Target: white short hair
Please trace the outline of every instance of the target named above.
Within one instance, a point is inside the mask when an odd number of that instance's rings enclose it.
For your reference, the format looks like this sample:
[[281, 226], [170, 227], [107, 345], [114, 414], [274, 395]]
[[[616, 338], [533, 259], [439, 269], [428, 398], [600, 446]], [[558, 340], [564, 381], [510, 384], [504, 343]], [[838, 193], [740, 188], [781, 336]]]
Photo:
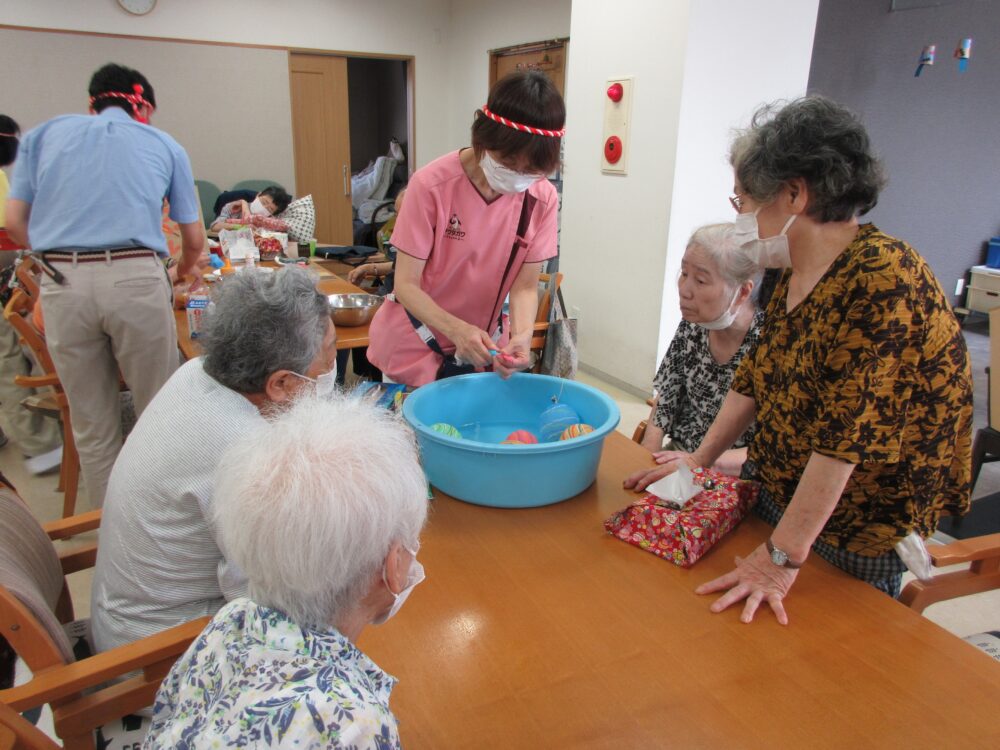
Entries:
[[720, 223], [700, 227], [693, 232], [687, 244], [688, 248], [697, 247], [703, 250], [714, 263], [725, 282], [732, 288], [738, 287], [748, 281], [753, 281], [755, 290], [758, 286], [763, 269], [755, 263], [750, 254], [740, 248], [733, 238], [734, 223]]
[[329, 625], [357, 604], [381, 574], [384, 559], [395, 542], [415, 550], [427, 513], [427, 483], [419, 463], [416, 443], [411, 429], [396, 414], [356, 397], [341, 395], [327, 401], [310, 394], [302, 397], [287, 411], [247, 433], [225, 452], [216, 478], [213, 516], [224, 555], [244, 571], [249, 580], [249, 595], [256, 603], [279, 609], [301, 625]]

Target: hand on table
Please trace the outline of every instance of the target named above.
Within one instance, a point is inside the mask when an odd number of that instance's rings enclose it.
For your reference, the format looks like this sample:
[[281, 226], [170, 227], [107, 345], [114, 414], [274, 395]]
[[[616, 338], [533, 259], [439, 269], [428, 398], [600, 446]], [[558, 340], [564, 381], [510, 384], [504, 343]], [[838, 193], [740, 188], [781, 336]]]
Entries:
[[677, 461], [689, 461], [691, 454], [684, 451], [662, 450], [660, 451], [656, 451], [652, 454], [658, 465], [659, 464], [668, 464]]
[[485, 367], [491, 363], [492, 358], [489, 352], [494, 347], [494, 343], [486, 332], [470, 324], [462, 323], [460, 328], [449, 336], [456, 347], [455, 357], [463, 362], [472, 364], [478, 367]]
[[788, 618], [783, 605], [783, 600], [797, 577], [798, 570], [779, 566], [772, 563], [765, 545], [761, 544], [746, 558], [735, 558], [736, 570], [696, 587], [695, 593], [702, 595], [720, 591], [727, 591], [709, 607], [713, 613], [719, 613], [732, 605], [745, 599], [746, 603], [740, 618], [743, 623], [751, 622], [760, 604], [765, 601], [769, 604], [778, 622], [783, 625], [788, 625]]
[[653, 468], [637, 470], [628, 476], [623, 483], [624, 488], [639, 491], [645, 490], [649, 485], [675, 472], [681, 463], [687, 463], [692, 469], [696, 465], [691, 455], [687, 453], [678, 451], [660, 451], [652, 454], [659, 465]]
[[357, 285], [359, 281], [362, 281], [370, 273], [374, 273], [376, 264], [366, 263], [353, 268], [348, 274], [347, 279], [349, 283]]
[[168, 269], [168, 275], [174, 274], [171, 280], [175, 288], [175, 294], [180, 288], [189, 291], [195, 291], [202, 287], [203, 283], [202, 275], [210, 265], [207, 255], [201, 255], [194, 263], [186, 263], [183, 259], [170, 269]]

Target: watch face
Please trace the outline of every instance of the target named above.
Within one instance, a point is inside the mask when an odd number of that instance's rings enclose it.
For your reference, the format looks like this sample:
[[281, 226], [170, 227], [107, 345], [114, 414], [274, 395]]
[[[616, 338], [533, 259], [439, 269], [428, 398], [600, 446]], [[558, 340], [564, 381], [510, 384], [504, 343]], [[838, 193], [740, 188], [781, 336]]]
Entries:
[[788, 557], [786, 553], [779, 549], [775, 548], [771, 552], [771, 559], [774, 564], [779, 566], [783, 566], [788, 562]]

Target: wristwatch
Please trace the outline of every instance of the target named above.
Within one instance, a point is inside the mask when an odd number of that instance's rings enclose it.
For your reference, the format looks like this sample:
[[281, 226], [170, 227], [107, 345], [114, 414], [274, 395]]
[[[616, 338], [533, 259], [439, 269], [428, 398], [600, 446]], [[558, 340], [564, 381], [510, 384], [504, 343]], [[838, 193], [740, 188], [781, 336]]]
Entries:
[[766, 542], [766, 547], [770, 555], [771, 562], [777, 566], [793, 569], [801, 568], [802, 563], [795, 563], [790, 560], [788, 554], [784, 551], [774, 546], [769, 538]]

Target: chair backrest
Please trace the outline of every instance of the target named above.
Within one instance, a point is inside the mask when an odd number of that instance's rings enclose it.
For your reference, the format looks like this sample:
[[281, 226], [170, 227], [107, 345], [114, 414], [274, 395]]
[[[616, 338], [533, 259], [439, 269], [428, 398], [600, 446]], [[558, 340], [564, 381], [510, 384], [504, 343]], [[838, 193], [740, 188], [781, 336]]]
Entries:
[[221, 193], [221, 189], [212, 182], [203, 180], [194, 180], [201, 208], [203, 224], [207, 227], [214, 219], [217, 214], [213, 212], [216, 201]]
[[[55, 374], [55, 368], [47, 348], [44, 336], [35, 325], [31, 315], [35, 302], [25, 290], [20, 288], [15, 290], [4, 310], [4, 317], [17, 332], [24, 343], [31, 351], [35, 359], [45, 374]], [[57, 390], [61, 391], [61, 387], [57, 386]]]
[[20, 715], [5, 704], [0, 703], [0, 750], [57, 750], [60, 746]]
[[0, 633], [33, 672], [74, 661], [72, 646], [56, 614], [56, 609], [64, 597], [66, 583], [59, 558], [50, 539], [18, 494], [6, 485], [0, 485], [0, 621]]
[[17, 266], [15, 271], [15, 275], [20, 286], [31, 297], [33, 301], [37, 301], [40, 294], [40, 288], [39, 277], [41, 272], [35, 260], [30, 256], [25, 256]]
[[249, 191], [254, 191], [255, 194], [269, 187], [278, 187], [284, 190], [283, 186], [275, 181], [256, 179], [244, 180], [238, 182], [229, 189], [232, 191], [244, 190]]

